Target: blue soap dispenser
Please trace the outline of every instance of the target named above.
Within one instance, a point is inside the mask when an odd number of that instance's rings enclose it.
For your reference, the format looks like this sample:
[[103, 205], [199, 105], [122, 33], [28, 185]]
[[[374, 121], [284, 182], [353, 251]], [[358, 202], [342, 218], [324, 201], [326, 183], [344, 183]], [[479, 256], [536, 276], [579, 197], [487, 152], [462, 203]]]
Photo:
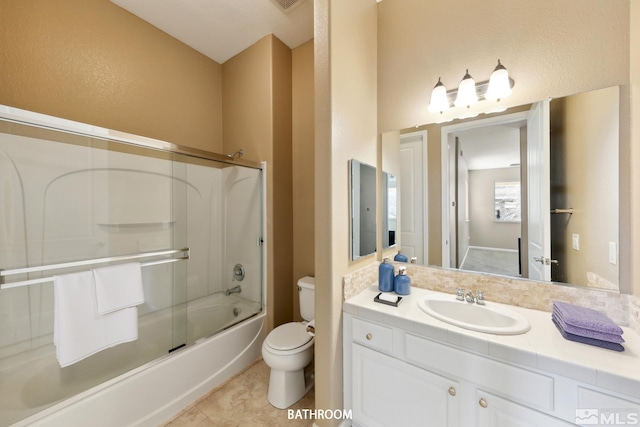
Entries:
[[407, 256], [403, 254], [401, 250], [400, 249], [396, 255], [395, 254], [394, 261], [399, 262], [405, 262], [405, 264], [408, 260]]
[[409, 295], [411, 291], [411, 284], [410, 277], [406, 273], [406, 267], [402, 265], [399, 269], [399, 274], [395, 276], [394, 281], [394, 290], [396, 294], [401, 295]]
[[388, 258], [385, 258], [379, 267], [379, 290], [382, 292], [390, 292], [394, 290], [394, 275], [395, 271], [393, 265]]

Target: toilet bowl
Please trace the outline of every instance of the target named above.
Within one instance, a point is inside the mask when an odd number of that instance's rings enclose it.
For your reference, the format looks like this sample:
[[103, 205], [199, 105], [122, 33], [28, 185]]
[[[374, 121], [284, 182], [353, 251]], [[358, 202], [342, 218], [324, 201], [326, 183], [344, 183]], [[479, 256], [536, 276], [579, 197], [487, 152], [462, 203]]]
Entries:
[[274, 406], [280, 409], [287, 408], [302, 398], [314, 386], [313, 375], [309, 368], [313, 359], [315, 337], [307, 329], [308, 322], [313, 319], [314, 309], [314, 277], [304, 277], [298, 281], [301, 316], [306, 320], [302, 322], [290, 322], [279, 326], [269, 333], [262, 346], [262, 355], [265, 363], [271, 368], [267, 400]]

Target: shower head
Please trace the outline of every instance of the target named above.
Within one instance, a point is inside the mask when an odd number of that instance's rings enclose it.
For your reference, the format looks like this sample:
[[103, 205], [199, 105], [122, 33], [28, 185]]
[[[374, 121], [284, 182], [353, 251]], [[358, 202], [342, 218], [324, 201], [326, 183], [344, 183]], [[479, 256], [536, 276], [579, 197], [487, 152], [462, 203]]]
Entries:
[[240, 149], [230, 154], [227, 154], [227, 157], [234, 159], [242, 157], [244, 153], [243, 149]]

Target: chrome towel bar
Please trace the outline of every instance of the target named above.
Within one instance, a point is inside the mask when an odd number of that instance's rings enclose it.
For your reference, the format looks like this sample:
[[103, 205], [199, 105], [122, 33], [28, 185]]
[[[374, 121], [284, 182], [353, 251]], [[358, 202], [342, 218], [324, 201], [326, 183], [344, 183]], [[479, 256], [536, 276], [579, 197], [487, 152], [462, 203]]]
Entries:
[[551, 214], [573, 214], [573, 209], [571, 208], [567, 209], [551, 209]]
[[41, 283], [51, 282], [54, 280], [53, 276], [16, 282], [10, 283], [4, 283], [4, 277], [13, 275], [44, 271], [90, 265], [131, 260], [150, 257], [163, 256], [184, 253], [182, 257], [164, 259], [142, 263], [141, 266], [144, 267], [190, 259], [190, 249], [187, 247], [180, 249], [173, 249], [109, 257], [78, 261], [47, 265], [5, 270], [0, 270], [0, 290]]

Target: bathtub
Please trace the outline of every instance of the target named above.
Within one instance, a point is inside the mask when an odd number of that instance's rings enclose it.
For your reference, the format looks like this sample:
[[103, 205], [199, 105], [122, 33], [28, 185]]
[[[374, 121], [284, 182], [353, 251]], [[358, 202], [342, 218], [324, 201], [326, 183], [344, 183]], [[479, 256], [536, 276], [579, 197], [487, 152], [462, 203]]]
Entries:
[[[181, 410], [261, 357], [261, 346], [266, 334], [266, 316], [264, 311], [258, 312], [260, 305], [235, 295], [228, 296], [218, 293], [188, 302], [187, 342], [195, 344], [166, 355], [166, 341], [162, 356], [157, 357], [159, 335], [152, 332], [171, 330], [171, 314], [161, 311], [141, 317], [139, 326], [141, 338], [134, 342], [114, 347], [77, 364], [84, 380], [99, 384], [85, 391], [87, 385], [79, 381], [65, 382], [63, 377], [70, 374], [59, 369], [53, 345], [46, 346], [27, 363], [28, 369], [10, 369], [8, 374], [0, 372], [0, 426], [8, 425], [25, 414], [35, 414], [18, 422], [12, 426], [73, 426], [86, 425], [110, 427], [133, 426], [156, 426], [170, 419]], [[153, 360], [111, 379], [114, 365], [126, 370], [134, 361], [130, 361], [131, 348], [123, 348], [130, 344], [135, 346], [134, 353]], [[208, 338], [198, 338], [214, 334]]]

